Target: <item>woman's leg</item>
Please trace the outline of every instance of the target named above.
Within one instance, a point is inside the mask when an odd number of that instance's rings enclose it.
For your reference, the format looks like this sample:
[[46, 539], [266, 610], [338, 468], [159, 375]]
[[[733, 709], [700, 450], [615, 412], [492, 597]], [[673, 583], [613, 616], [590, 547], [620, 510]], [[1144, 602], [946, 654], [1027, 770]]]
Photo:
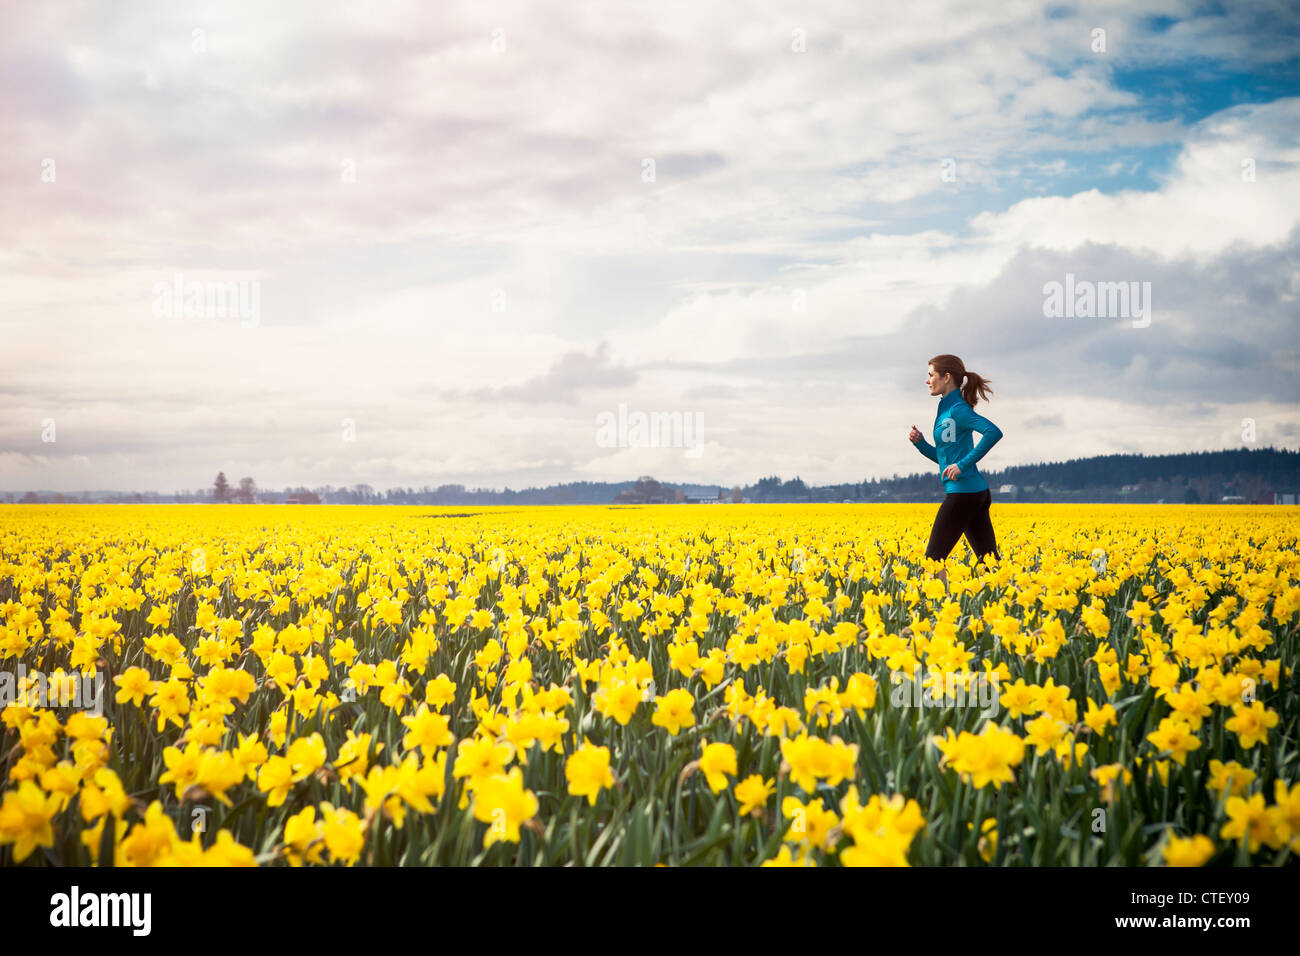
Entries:
[[960, 538], [967, 525], [967, 517], [964, 499], [966, 495], [959, 493], [948, 493], [940, 505], [934, 521], [925, 556], [938, 561], [943, 561]]
[[977, 563], [982, 562], [984, 557], [991, 553], [996, 559], [1001, 560], [998, 552], [995, 533], [990, 519], [991, 491], [987, 489], [981, 493], [979, 501], [965, 528], [966, 539], [977, 556]]

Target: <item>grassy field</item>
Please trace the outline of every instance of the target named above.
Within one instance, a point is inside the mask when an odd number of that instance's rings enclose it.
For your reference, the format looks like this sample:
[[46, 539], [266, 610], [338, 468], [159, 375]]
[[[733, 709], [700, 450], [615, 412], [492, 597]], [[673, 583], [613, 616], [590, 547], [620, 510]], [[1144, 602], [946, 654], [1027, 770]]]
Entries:
[[1300, 597], [1296, 508], [1243, 506], [994, 505], [1002, 562], [975, 573], [964, 541], [953, 551], [946, 584], [922, 556], [936, 505], [836, 505], [454, 508], [259, 506], [0, 506], [0, 788], [0, 864], [7, 865], [609, 865], [1287, 865], [1300, 847], [1300, 711], [1294, 677]]

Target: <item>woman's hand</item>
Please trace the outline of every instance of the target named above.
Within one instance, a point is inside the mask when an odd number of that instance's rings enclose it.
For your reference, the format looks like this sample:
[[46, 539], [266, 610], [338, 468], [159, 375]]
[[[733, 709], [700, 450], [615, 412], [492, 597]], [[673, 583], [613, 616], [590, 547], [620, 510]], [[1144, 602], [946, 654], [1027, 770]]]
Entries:
[[923, 434], [917, 429], [915, 425], [912, 425], [908, 437], [909, 441], [915, 444], [915, 443], [923, 439]]
[[954, 464], [948, 466], [943, 473], [943, 477], [948, 480], [954, 480], [961, 474], [961, 470]]

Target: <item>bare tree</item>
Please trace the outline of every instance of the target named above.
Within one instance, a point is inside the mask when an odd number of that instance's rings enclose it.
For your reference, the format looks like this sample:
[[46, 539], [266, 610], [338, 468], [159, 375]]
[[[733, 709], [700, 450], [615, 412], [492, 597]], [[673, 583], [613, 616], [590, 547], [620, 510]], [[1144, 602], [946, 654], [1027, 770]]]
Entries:
[[250, 477], [245, 477], [240, 479], [239, 491], [237, 493], [237, 497], [241, 502], [250, 504], [255, 501], [256, 487], [254, 480]]

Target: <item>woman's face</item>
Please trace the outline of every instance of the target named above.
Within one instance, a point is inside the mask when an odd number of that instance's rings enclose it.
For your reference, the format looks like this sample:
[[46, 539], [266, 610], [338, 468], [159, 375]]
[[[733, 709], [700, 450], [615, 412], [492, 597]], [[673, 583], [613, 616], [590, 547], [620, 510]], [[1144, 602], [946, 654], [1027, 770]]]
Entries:
[[947, 373], [941, 376], [937, 374], [933, 366], [929, 364], [926, 383], [929, 388], [931, 395], [943, 395], [946, 387], [951, 380], [951, 376]]

